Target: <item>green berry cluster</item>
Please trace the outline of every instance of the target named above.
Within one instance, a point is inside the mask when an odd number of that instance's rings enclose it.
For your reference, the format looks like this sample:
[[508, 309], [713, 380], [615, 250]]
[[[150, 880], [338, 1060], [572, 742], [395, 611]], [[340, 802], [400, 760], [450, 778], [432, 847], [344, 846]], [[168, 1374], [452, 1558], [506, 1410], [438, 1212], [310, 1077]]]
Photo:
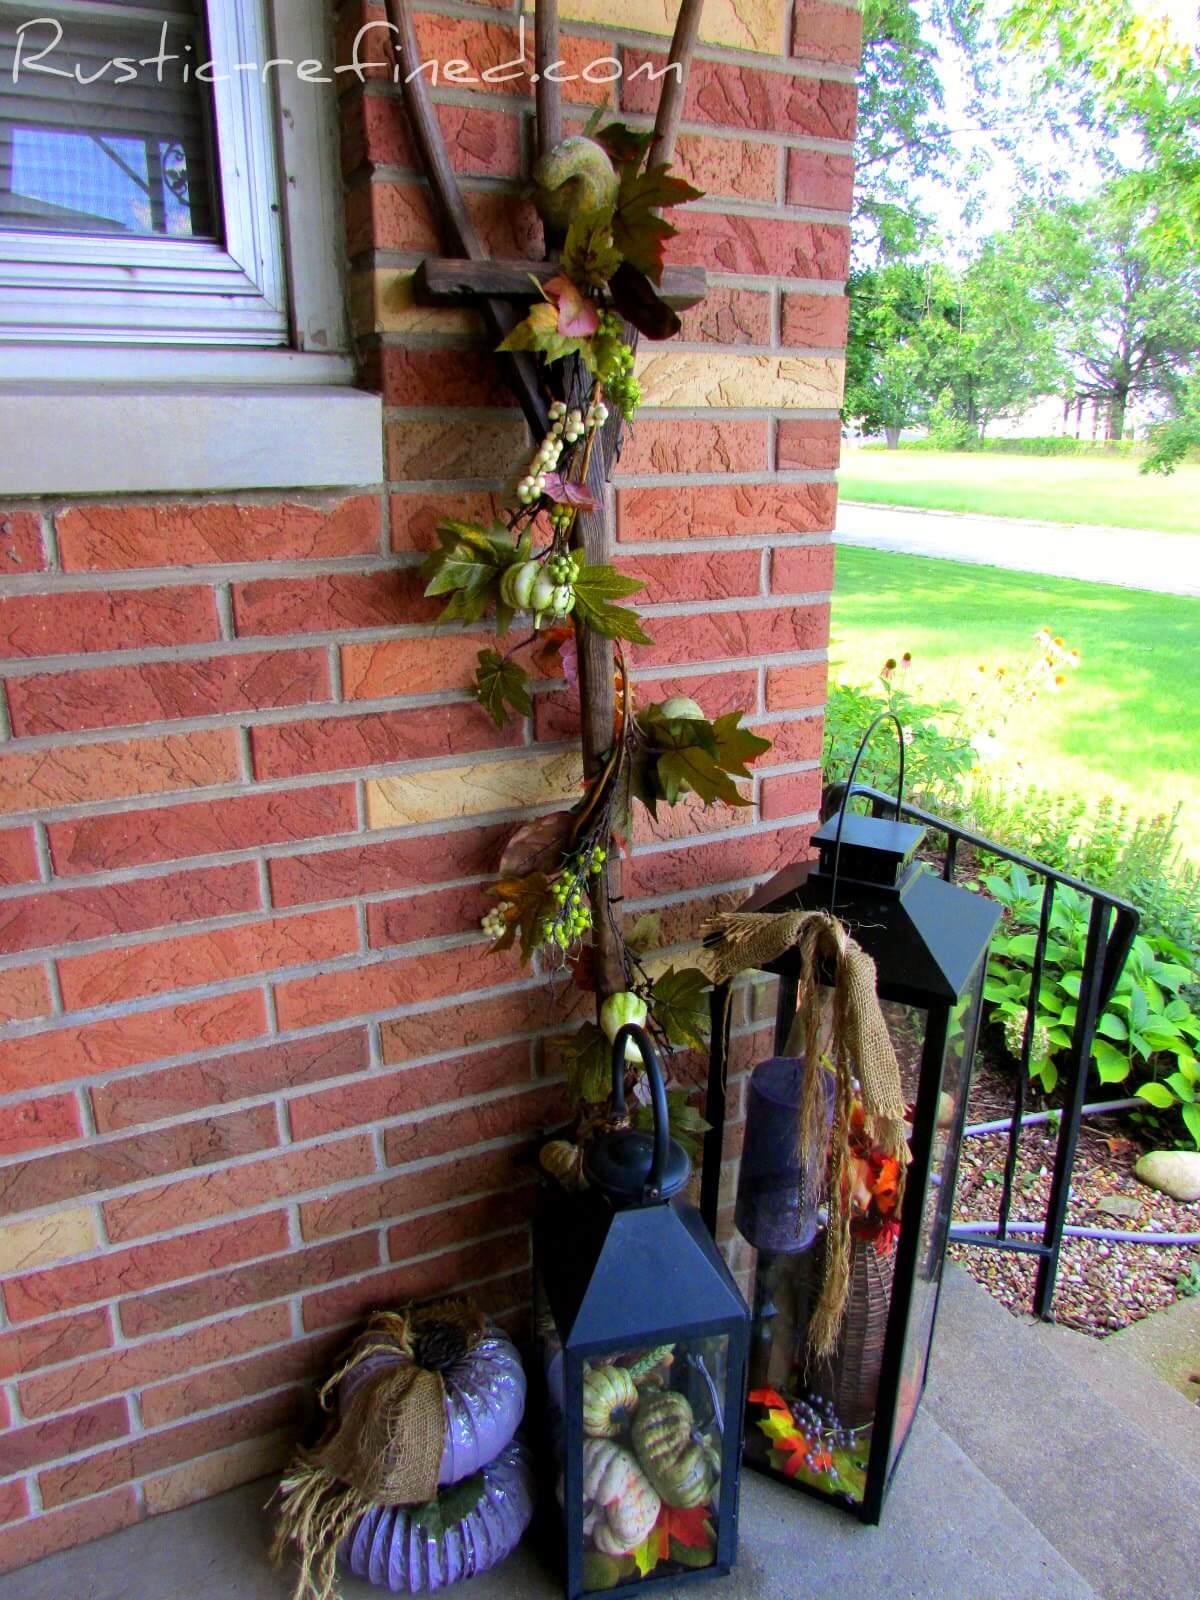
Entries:
[[573, 585], [578, 574], [581, 564], [579, 556], [574, 551], [550, 556], [546, 564], [548, 574], [556, 584]]
[[564, 503], [556, 503], [551, 506], [549, 513], [549, 518], [551, 525], [556, 531], [565, 532], [570, 526], [574, 518], [574, 507]]
[[544, 917], [539, 928], [539, 944], [552, 944], [564, 950], [581, 937], [592, 924], [591, 911], [578, 880], [565, 872], [550, 885], [550, 892], [558, 907], [556, 915]]
[[597, 358], [597, 372], [603, 383], [606, 397], [619, 409], [626, 420], [630, 420], [640, 403], [641, 395], [640, 386], [633, 372], [635, 360], [631, 347], [621, 338], [622, 320], [612, 312], [602, 311], [598, 314], [599, 328], [593, 342]]
[[607, 857], [606, 851], [598, 845], [593, 848], [588, 860], [587, 869], [589, 876], [598, 876], [602, 870]]

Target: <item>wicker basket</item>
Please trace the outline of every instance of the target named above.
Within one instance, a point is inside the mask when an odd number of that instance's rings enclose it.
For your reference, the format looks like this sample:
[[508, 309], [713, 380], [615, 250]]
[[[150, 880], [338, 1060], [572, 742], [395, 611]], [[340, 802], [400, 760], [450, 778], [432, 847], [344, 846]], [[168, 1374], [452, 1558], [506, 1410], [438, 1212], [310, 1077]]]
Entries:
[[[817, 1362], [807, 1351], [808, 1325], [823, 1283], [826, 1235], [822, 1232], [812, 1250], [802, 1254], [771, 1258], [771, 1285], [778, 1308], [788, 1313], [770, 1324], [772, 1347], [759, 1357], [760, 1372], [751, 1373], [755, 1382], [767, 1382], [831, 1402], [841, 1425], [854, 1430], [870, 1423], [874, 1415], [890, 1302], [895, 1261], [894, 1241], [881, 1253], [873, 1242], [852, 1239], [848, 1291], [843, 1322], [833, 1355]], [[800, 1375], [794, 1385], [783, 1377], [788, 1367]]]

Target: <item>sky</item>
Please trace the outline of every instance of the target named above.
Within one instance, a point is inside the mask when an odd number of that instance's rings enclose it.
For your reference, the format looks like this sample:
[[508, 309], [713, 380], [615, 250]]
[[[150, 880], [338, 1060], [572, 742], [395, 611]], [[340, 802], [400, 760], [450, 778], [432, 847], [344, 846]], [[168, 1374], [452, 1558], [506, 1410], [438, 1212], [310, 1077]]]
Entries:
[[[948, 265], [962, 266], [975, 255], [983, 238], [1008, 226], [1018, 201], [1030, 191], [1027, 179], [1005, 145], [1004, 135], [1018, 140], [1023, 161], [1051, 178], [1051, 191], [1069, 199], [1082, 199], [1100, 187], [1104, 174], [1095, 153], [1077, 132], [1069, 142], [1054, 133], [1047, 116], [1032, 106], [1032, 64], [1017, 57], [1005, 61], [1005, 81], [1015, 105], [995, 135], [980, 130], [979, 120], [969, 109], [973, 88], [966, 62], [957, 47], [948, 41], [942, 52], [940, 72], [945, 100], [945, 120], [950, 127], [964, 130], [959, 148], [976, 156], [977, 173], [967, 197], [949, 184], [920, 179], [914, 186], [915, 201], [935, 218]], [[1200, 5], [1194, 0], [1146, 0], [1147, 11], [1178, 13], [1200, 37]], [[1140, 158], [1137, 136], [1125, 133], [1110, 151], [1123, 166], [1136, 167]], [[1006, 7], [997, 0], [988, 0], [987, 15], [993, 19]]]

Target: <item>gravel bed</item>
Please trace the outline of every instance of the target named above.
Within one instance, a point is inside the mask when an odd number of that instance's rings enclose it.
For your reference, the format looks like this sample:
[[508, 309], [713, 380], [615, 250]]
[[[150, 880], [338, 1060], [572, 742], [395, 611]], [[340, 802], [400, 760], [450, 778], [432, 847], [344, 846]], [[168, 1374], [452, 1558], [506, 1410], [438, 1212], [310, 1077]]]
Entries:
[[[1055, 1303], [1056, 1320], [1063, 1325], [1101, 1338], [1170, 1305], [1190, 1282], [1200, 1282], [1200, 1246], [1161, 1247], [1069, 1237], [1063, 1241]], [[1200, 1232], [1200, 1203], [1182, 1204], [1145, 1186], [1134, 1177], [1133, 1167], [1146, 1146], [1132, 1136], [1129, 1124], [1114, 1116], [1085, 1119], [1081, 1128], [1067, 1221], [1071, 1224], [1134, 1231]], [[961, 1157], [955, 1220], [994, 1221], [998, 1213], [1008, 1132], [966, 1139]], [[954, 1243], [949, 1253], [1015, 1315], [1031, 1313], [1036, 1261], [1017, 1254]], [[1045, 1123], [1022, 1130], [1010, 1219], [1043, 1221], [1049, 1194], [1056, 1135]], [[985, 1121], [1011, 1114], [1010, 1081], [985, 1065], [973, 1087], [968, 1122]]]

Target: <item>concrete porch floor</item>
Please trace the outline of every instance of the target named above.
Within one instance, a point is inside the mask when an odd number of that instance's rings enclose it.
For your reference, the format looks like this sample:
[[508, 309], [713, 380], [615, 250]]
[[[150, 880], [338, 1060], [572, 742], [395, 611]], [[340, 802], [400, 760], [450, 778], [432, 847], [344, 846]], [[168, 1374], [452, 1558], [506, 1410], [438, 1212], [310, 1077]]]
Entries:
[[[879, 1528], [863, 1528], [852, 1519], [750, 1472], [744, 1477], [739, 1566], [717, 1592], [733, 1600], [805, 1600], [834, 1593], [913, 1600], [1188, 1600], [1200, 1590], [1200, 1410], [1136, 1359], [1111, 1347], [1013, 1319], [961, 1270], [949, 1268], [929, 1389]], [[0, 1600], [202, 1600], [288, 1600], [290, 1580], [266, 1564], [268, 1521], [262, 1510], [274, 1483], [262, 1480], [0, 1578]], [[472, 1581], [462, 1593], [470, 1600], [550, 1600], [561, 1592], [554, 1574], [527, 1545], [498, 1571]], [[367, 1600], [383, 1591], [346, 1580], [343, 1600]]]

